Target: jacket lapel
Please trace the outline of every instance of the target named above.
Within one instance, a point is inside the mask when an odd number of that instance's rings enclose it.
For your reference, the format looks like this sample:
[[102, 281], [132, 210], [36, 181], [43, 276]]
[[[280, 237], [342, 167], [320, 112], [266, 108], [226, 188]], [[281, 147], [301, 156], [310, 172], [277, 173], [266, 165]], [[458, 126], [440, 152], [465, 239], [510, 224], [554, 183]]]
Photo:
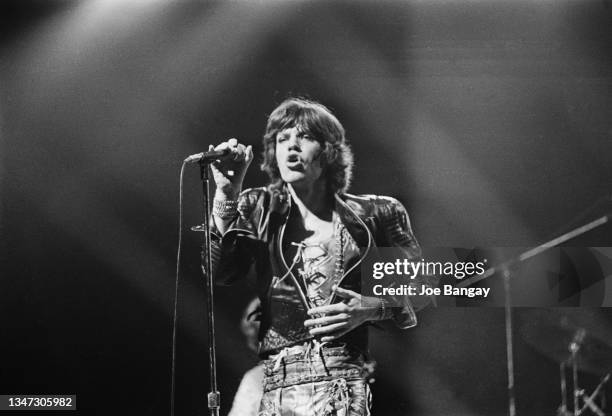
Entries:
[[369, 238], [368, 231], [363, 224], [372, 225], [367, 223], [369, 222], [367, 214], [359, 204], [352, 203], [352, 201], [344, 199], [342, 195], [336, 195], [335, 202], [335, 209], [343, 223], [361, 251], [368, 247]]

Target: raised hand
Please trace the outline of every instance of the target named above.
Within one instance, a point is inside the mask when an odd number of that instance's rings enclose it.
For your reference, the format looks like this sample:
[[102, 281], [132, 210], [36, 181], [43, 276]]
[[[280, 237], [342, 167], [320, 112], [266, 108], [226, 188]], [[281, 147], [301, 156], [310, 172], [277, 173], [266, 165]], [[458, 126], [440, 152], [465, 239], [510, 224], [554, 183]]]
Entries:
[[247, 169], [253, 159], [253, 155], [252, 146], [245, 146], [239, 143], [235, 138], [228, 139], [228, 141], [221, 143], [215, 147], [211, 145], [208, 150], [220, 151], [229, 148], [231, 152], [226, 156], [217, 160], [211, 164], [212, 173], [217, 188], [215, 198], [225, 200], [234, 200], [238, 198]]

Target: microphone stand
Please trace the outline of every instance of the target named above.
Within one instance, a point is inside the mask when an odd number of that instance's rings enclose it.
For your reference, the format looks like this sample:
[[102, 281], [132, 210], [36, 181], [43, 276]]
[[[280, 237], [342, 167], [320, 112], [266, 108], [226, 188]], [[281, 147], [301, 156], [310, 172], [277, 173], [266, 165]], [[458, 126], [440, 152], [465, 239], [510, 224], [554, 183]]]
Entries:
[[218, 416], [220, 405], [220, 394], [218, 390], [217, 383], [216, 342], [214, 324], [214, 284], [211, 269], [211, 259], [210, 216], [209, 164], [213, 161], [209, 159], [201, 158], [199, 162], [203, 196], [203, 221], [204, 243], [202, 253], [202, 271], [205, 277], [206, 289], [206, 305], [208, 329], [210, 389], [207, 395], [207, 401], [210, 416]]
[[[465, 280], [458, 284], [457, 287], [467, 287], [492, 276], [501, 270], [504, 281], [505, 305], [505, 324], [507, 355], [507, 370], [508, 382], [507, 386], [508, 394], [508, 416], [516, 416], [516, 409], [514, 377], [513, 341], [511, 295], [510, 285], [511, 277], [510, 268], [515, 266], [551, 248], [559, 245], [587, 232], [603, 225], [610, 221], [610, 215], [605, 215], [566, 233], [550, 241], [540, 245], [521, 254], [517, 257], [504, 262], [498, 266], [490, 268], [480, 275]], [[574, 393], [574, 415], [577, 411], [576, 393]], [[574, 359], [574, 371], [576, 371]], [[576, 383], [576, 376], [573, 381]]]
[[574, 416], [579, 416], [580, 412], [579, 406], [580, 392], [581, 391], [578, 385], [578, 352], [579, 352], [583, 342], [586, 335], [586, 331], [581, 328], [576, 332], [572, 341], [569, 346], [569, 351], [571, 355], [572, 374], [573, 390], [573, 412]]

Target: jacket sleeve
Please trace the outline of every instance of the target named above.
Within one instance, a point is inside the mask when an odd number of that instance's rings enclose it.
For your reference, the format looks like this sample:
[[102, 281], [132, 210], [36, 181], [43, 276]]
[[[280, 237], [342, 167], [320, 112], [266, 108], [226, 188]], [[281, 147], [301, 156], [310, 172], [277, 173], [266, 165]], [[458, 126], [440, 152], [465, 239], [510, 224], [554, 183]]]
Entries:
[[[380, 219], [383, 230], [385, 242], [384, 246], [398, 248], [402, 251], [402, 256], [411, 260], [419, 260], [421, 256], [421, 249], [417, 240], [413, 233], [409, 217], [403, 205], [397, 200], [393, 198], [385, 197], [381, 198], [384, 202], [381, 207], [381, 217]], [[400, 306], [391, 307], [393, 314], [393, 319], [396, 325], [400, 328], [405, 329], [416, 326], [417, 322], [414, 303], [406, 296], [398, 296], [394, 304]]]
[[244, 278], [254, 264], [257, 255], [257, 251], [261, 249], [262, 244], [259, 240], [257, 235], [258, 219], [262, 211], [262, 201], [266, 190], [262, 188], [244, 190], [239, 196], [238, 205], [238, 211], [235, 218], [231, 221], [226, 232], [222, 235], [217, 228], [214, 220], [211, 215], [211, 265], [213, 277], [217, 284], [228, 285]]

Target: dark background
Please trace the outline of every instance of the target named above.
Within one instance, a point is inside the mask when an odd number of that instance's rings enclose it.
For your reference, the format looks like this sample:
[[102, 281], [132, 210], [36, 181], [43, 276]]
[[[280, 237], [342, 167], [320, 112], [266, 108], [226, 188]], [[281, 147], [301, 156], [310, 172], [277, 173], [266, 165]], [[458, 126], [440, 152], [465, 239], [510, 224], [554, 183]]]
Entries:
[[[253, 145], [258, 153], [267, 114], [284, 98], [293, 94], [309, 96], [328, 105], [345, 125], [357, 159], [353, 192], [396, 196], [406, 205], [421, 244], [433, 246], [529, 246], [551, 239], [579, 219], [587, 221], [603, 213], [612, 189], [612, 5], [607, 1], [452, 1], [242, 2], [85, 0], [81, 1], [8, 1], [0, 6], [1, 171], [0, 394], [78, 394], [79, 414], [168, 414], [175, 256], [177, 247], [179, 171], [182, 159], [230, 136]], [[402, 332], [391, 327], [375, 332], [371, 344], [379, 369], [374, 387], [375, 415], [502, 415], [507, 411], [503, 310], [499, 308], [437, 308], [421, 312], [419, 328]], [[177, 373], [177, 415], [205, 414], [207, 383], [204, 298], [198, 266], [199, 236], [186, 233], [180, 292]], [[520, 328], [541, 324], [536, 310], [514, 309], [518, 415], [554, 414], [559, 401], [557, 365], [523, 341]], [[225, 415], [242, 373], [255, 363], [236, 325], [250, 295], [246, 287], [217, 290], [219, 381]], [[612, 315], [607, 308], [566, 308], [548, 312], [566, 315], [610, 340]], [[200, 222], [198, 168], [189, 167], [185, 179], [185, 227]], [[585, 236], [578, 245], [609, 245], [609, 230]], [[259, 186], [265, 179], [254, 162], [245, 186]], [[591, 389], [598, 378], [582, 374], [584, 386]]]

